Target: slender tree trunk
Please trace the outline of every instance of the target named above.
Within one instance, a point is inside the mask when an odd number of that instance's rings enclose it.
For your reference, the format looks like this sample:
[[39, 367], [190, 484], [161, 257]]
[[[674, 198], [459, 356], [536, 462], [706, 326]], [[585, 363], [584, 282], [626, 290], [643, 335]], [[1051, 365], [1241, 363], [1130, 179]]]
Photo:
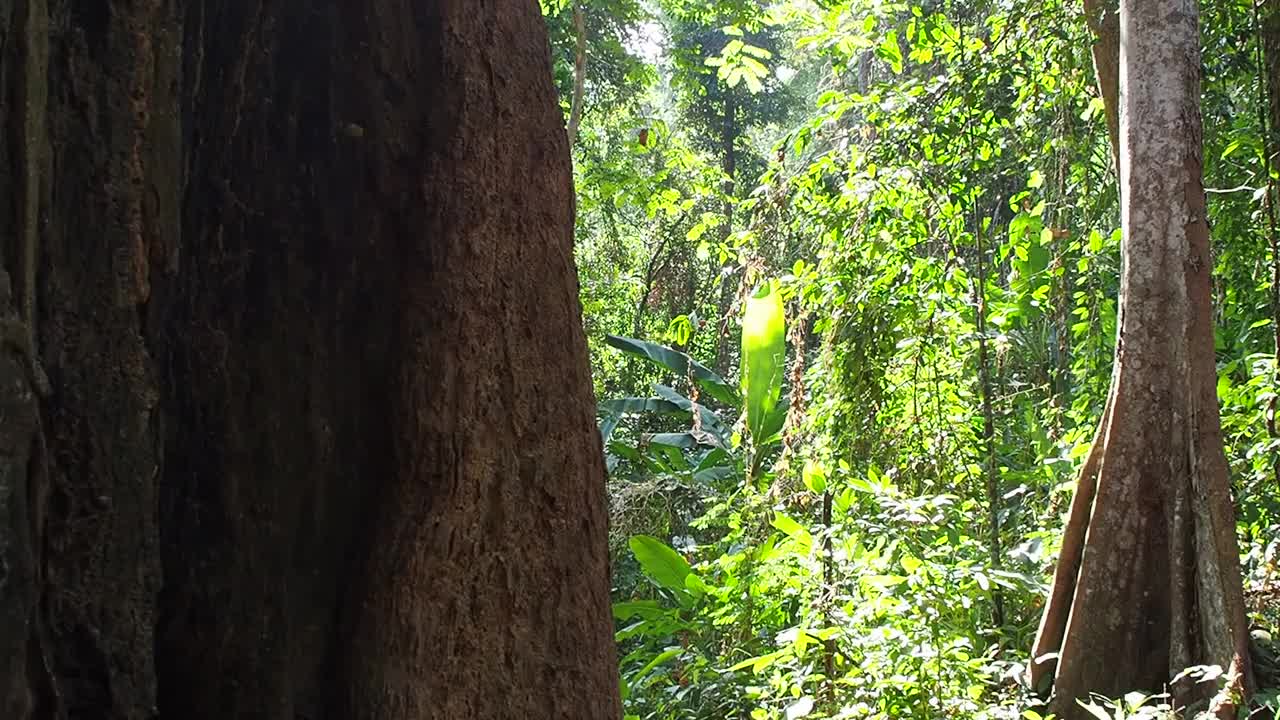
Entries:
[[[976, 265], [976, 276], [973, 287], [978, 354], [978, 380], [983, 419], [982, 443], [984, 488], [987, 502], [987, 524], [988, 558], [992, 571], [1002, 570], [1003, 549], [1001, 544], [1000, 493], [1000, 479], [994, 428], [993, 385], [987, 337], [986, 282], [987, 278], [986, 251], [981, 222], [975, 211]], [[1003, 594], [999, 586], [993, 583], [990, 590], [993, 626], [998, 632], [1003, 626], [1005, 620]]]
[[1094, 38], [1091, 48], [1097, 86], [1104, 105], [1104, 114], [1112, 151], [1114, 167], [1118, 175], [1120, 162], [1120, 101], [1119, 94], [1120, 72], [1120, 24], [1118, 10], [1118, 0], [1082, 0], [1087, 25]]
[[[720, 232], [722, 243], [727, 243], [732, 231], [733, 196], [736, 186], [736, 144], [738, 132], [736, 117], [736, 103], [733, 94], [725, 90], [724, 113], [721, 138], [721, 169], [725, 178], [722, 182], [722, 193], [725, 197], [722, 210], [724, 217]], [[719, 325], [715, 370], [722, 376], [727, 376], [730, 367], [732, 342], [731, 341], [732, 317], [734, 302], [738, 295], [739, 288], [731, 281], [732, 275], [722, 274], [719, 300], [717, 309]]]
[[[1280, 0], [1262, 0], [1261, 7], [1254, 5], [1260, 45], [1259, 81], [1262, 89], [1260, 123], [1263, 128], [1264, 168], [1267, 172], [1266, 212], [1268, 243], [1271, 256], [1271, 287], [1270, 298], [1273, 326], [1275, 378], [1280, 383], [1280, 230], [1277, 219], [1277, 205], [1280, 201], [1280, 189], [1271, 174], [1280, 162], [1280, 55]], [[1280, 437], [1280, 429], [1277, 425], [1277, 400], [1274, 396], [1269, 402], [1267, 424], [1270, 437]], [[1272, 463], [1276, 484], [1280, 489], [1280, 456], [1276, 456]]]
[[[604, 477], [572, 258], [572, 190], [567, 146], [537, 4], [526, 0], [337, 3], [308, 0], [147, 0], [131, 3], [0, 0], [0, 197], [39, 197], [37, 214], [0, 202], [0, 255], [20, 294], [33, 287], [38, 349], [54, 389], [22, 427], [30, 446], [6, 423], [0, 437], [0, 537], [26, 531], [31, 565], [20, 593], [0, 595], [0, 668], [18, 668], [0, 687], [0, 713], [6, 718], [308, 718], [603, 718], [620, 716], [608, 592]], [[35, 284], [27, 284], [16, 236], [38, 238]], [[12, 353], [0, 357], [0, 382], [16, 374]], [[9, 469], [22, 464], [29, 482], [17, 492]], [[31, 616], [16, 640], [10, 617]], [[0, 393], [0, 408], [22, 397]]]
[[[1077, 488], [1051, 593], [1036, 642], [1034, 658], [1057, 652], [1053, 711], [1066, 720], [1090, 716], [1074, 702], [1094, 691], [1114, 697], [1130, 690], [1160, 690], [1180, 670], [1197, 664], [1216, 664], [1228, 670], [1234, 690], [1246, 694], [1251, 682], [1234, 515], [1218, 417], [1210, 283], [1211, 263], [1202, 179], [1198, 18], [1195, 0], [1123, 0], [1120, 17], [1123, 38], [1121, 137], [1122, 222], [1124, 231], [1119, 333], [1112, 386], [1102, 424]], [[1180, 704], [1203, 700], [1214, 685], [1180, 682], [1172, 688]], [[1032, 661], [1032, 684], [1054, 671], [1055, 661]], [[1218, 698], [1220, 717], [1228, 717], [1231, 702]]]
[[[1271, 153], [1280, 150], [1280, 0], [1259, 0], [1262, 46], [1265, 76], [1259, 80], [1264, 83], [1268, 104], [1269, 133], [1269, 146]], [[1273, 166], [1278, 158], [1272, 157]]]
[[584, 12], [581, 0], [573, 5], [573, 14], [576, 42], [574, 83], [570, 116], [567, 127], [568, 138], [571, 146], [575, 143], [582, 114], [586, 71], [586, 33]]

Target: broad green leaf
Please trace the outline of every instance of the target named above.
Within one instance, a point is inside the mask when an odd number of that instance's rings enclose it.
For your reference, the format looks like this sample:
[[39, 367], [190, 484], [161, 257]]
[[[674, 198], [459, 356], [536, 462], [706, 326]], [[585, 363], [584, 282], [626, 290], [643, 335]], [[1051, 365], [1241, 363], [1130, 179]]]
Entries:
[[713, 588], [709, 585], [699, 576], [695, 573], [691, 573], [685, 577], [685, 585], [688, 590], [699, 597], [712, 592]]
[[616, 441], [611, 441], [608, 446], [609, 452], [635, 463], [643, 463], [643, 456], [633, 447], [624, 443]]
[[780, 397], [785, 365], [785, 317], [781, 295], [771, 282], [767, 282], [746, 300], [742, 326], [742, 389], [746, 400], [747, 424], [753, 441], [760, 444], [778, 431], [775, 411]]
[[606, 335], [606, 341], [609, 345], [629, 354], [645, 359], [668, 369], [682, 377], [692, 376], [695, 382], [714, 398], [730, 406], [739, 406], [740, 400], [734, 388], [713, 371], [684, 353], [666, 346], [641, 340], [612, 335]]
[[663, 400], [673, 405], [679, 410], [692, 414], [695, 410], [699, 413], [702, 429], [716, 434], [718, 446], [727, 448], [729, 444], [729, 432], [714, 412], [700, 403], [696, 403], [667, 386], [654, 383], [653, 390]]
[[800, 525], [797, 521], [781, 513], [775, 515], [772, 521], [772, 526], [781, 531], [802, 547], [802, 551], [806, 554], [813, 548], [813, 537], [809, 530]]
[[730, 667], [728, 671], [732, 672], [751, 667], [753, 672], [757, 673], [771, 666], [774, 662], [788, 654], [786, 651], [777, 651], [769, 654], [756, 657], [750, 658]]
[[656, 433], [643, 436], [651, 444], [664, 445], [687, 449], [691, 449], [697, 446], [698, 440], [690, 433]]
[[633, 681], [644, 678], [658, 666], [671, 660], [682, 654], [683, 648], [678, 646], [669, 647], [654, 658], [633, 677]]
[[653, 412], [660, 413], [678, 413], [685, 409], [668, 399], [658, 398], [626, 397], [606, 400], [599, 403], [599, 408], [602, 413], [614, 415], [637, 414]]
[[877, 56], [889, 63], [894, 73], [901, 73], [903, 69], [903, 58], [898, 44], [898, 40], [896, 31], [891, 31], [886, 34], [876, 52]]
[[733, 464], [733, 458], [729, 453], [722, 449], [713, 449], [707, 453], [705, 457], [700, 461], [696, 469], [699, 471], [725, 467], [732, 468]]
[[886, 588], [894, 587], [906, 581], [906, 577], [899, 575], [868, 575], [862, 577], [862, 582], [873, 587]]
[[611, 436], [616, 429], [622, 417], [617, 414], [606, 414], [601, 420], [599, 426], [602, 442], [607, 446], [610, 442]]
[[901, 557], [900, 562], [905, 572], [909, 574], [914, 574], [915, 570], [919, 568], [922, 564], [922, 561], [910, 555], [905, 555]]
[[811, 459], [806, 461], [802, 473], [802, 479], [807, 489], [816, 494], [821, 494], [825, 492], [827, 486], [826, 477], [826, 471], [822, 464]]
[[645, 573], [659, 585], [669, 590], [679, 593], [687, 592], [686, 579], [692, 570], [688, 562], [675, 550], [656, 538], [645, 535], [636, 535], [630, 539], [629, 546]]
[[668, 326], [667, 337], [678, 345], [687, 345], [691, 336], [692, 328], [692, 323], [690, 319], [687, 315], [680, 315], [672, 320]]
[[713, 467], [708, 469], [696, 470], [693, 474], [693, 478], [696, 482], [704, 484], [711, 485], [730, 477], [736, 474], [734, 469], [729, 467]]
[[612, 608], [615, 619], [626, 620], [632, 617], [639, 617], [643, 619], [654, 619], [662, 617], [671, 611], [661, 606], [657, 601], [649, 600], [640, 600], [636, 601], [627, 601], [614, 603]]

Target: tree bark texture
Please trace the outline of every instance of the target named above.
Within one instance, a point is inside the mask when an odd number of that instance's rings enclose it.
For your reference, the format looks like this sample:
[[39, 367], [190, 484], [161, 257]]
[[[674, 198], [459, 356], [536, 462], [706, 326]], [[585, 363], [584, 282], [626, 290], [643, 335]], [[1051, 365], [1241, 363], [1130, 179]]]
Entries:
[[[620, 716], [608, 591], [604, 473], [572, 257], [573, 201], [567, 141], [552, 85], [549, 50], [536, 3], [526, 0], [340, 3], [311, 0], [138, 0], [128, 3], [0, 0], [0, 198], [0, 254], [18, 297], [3, 312], [31, 322], [53, 393], [35, 404], [13, 342], [0, 350], [0, 411], [26, 413], [0, 432], [0, 542], [3, 564], [0, 621], [0, 716], [23, 719], [611, 718]], [[34, 238], [34, 274], [23, 262]]]
[[[1074, 701], [1095, 692], [1114, 697], [1131, 690], [1160, 691], [1181, 669], [1213, 663], [1229, 671], [1237, 695], [1249, 689], [1248, 643], [1230, 485], [1219, 425], [1211, 304], [1211, 261], [1202, 182], [1198, 16], [1195, 0], [1123, 0], [1121, 7], [1121, 183], [1123, 238], [1119, 329], [1111, 393], [1093, 449], [1082, 472], [1065, 531], [1062, 551], [1033, 655], [1057, 654], [1052, 710], [1066, 720], [1091, 717]], [[1175, 698], [1184, 705], [1204, 701], [1215, 685], [1182, 682], [1173, 687]], [[1037, 683], [1055, 670], [1055, 661], [1033, 662], [1032, 681]]]

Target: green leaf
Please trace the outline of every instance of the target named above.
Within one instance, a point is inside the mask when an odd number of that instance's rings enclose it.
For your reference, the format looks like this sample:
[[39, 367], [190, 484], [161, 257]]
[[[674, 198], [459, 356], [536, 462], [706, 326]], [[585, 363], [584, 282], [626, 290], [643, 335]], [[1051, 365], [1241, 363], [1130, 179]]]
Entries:
[[633, 617], [638, 617], [649, 620], [663, 617], [671, 611], [659, 605], [657, 601], [649, 600], [615, 602], [612, 608], [615, 619], [626, 620]]
[[668, 648], [663, 652], [658, 655], [639, 671], [632, 679], [633, 684], [637, 680], [644, 678], [658, 666], [671, 660], [682, 654], [683, 648], [678, 646], [674, 646]]
[[751, 666], [753, 672], [757, 673], [769, 667], [775, 662], [787, 654], [785, 651], [775, 651], [775, 652], [760, 656], [747, 659], [730, 667], [727, 671], [734, 672]]
[[677, 593], [687, 593], [686, 578], [692, 571], [691, 566], [678, 552], [658, 539], [647, 535], [636, 535], [630, 539], [629, 546], [645, 573], [660, 586]]
[[685, 409], [668, 399], [655, 398], [627, 397], [606, 400], [599, 403], [600, 412], [610, 415], [638, 414], [651, 412], [662, 413], [678, 413]]
[[728, 405], [736, 407], [741, 402], [735, 389], [711, 370], [684, 353], [666, 346], [641, 340], [612, 335], [607, 335], [605, 340], [608, 345], [627, 353], [648, 360], [673, 372], [682, 377], [691, 376], [698, 385], [714, 398]]
[[813, 545], [813, 537], [809, 530], [800, 525], [797, 521], [781, 513], [775, 515], [771, 523], [774, 527], [787, 535], [801, 547], [804, 554], [808, 554]]
[[684, 432], [680, 433], [654, 433], [643, 436], [650, 444], [663, 445], [679, 448], [688, 449], [692, 449], [698, 445], [698, 439], [693, 436], [692, 433]]
[[781, 426], [774, 412], [780, 397], [785, 363], [785, 317], [781, 295], [771, 282], [767, 282], [746, 300], [742, 326], [742, 390], [746, 399], [747, 425], [753, 441], [760, 443], [776, 433]]
[[616, 414], [607, 414], [601, 420], [599, 426], [602, 442], [607, 446], [610, 442], [611, 436], [616, 429], [622, 417]]
[[687, 315], [681, 315], [671, 320], [669, 324], [666, 336], [678, 345], [687, 345], [689, 341], [692, 331], [692, 323], [690, 319]]
[[654, 383], [653, 390], [663, 400], [675, 406], [678, 410], [692, 414], [695, 410], [699, 413], [702, 428], [714, 434], [717, 441], [716, 446], [727, 448], [729, 444], [729, 432], [714, 412], [700, 404], [696, 403], [667, 386]]
[[827, 486], [826, 477], [826, 470], [821, 464], [810, 459], [806, 461], [802, 473], [802, 479], [805, 486], [812, 492], [816, 494], [821, 494], [825, 492]]
[[695, 595], [700, 597], [711, 592], [714, 589], [695, 573], [691, 573], [685, 577], [685, 588]]
[[906, 573], [913, 574], [922, 564], [921, 560], [910, 555], [905, 555], [900, 559], [900, 563]]
[[898, 43], [898, 39], [896, 31], [890, 31], [885, 36], [876, 51], [877, 56], [889, 63], [892, 69], [895, 74], [901, 73], [903, 69], [903, 59]]
[[861, 577], [864, 584], [885, 589], [894, 587], [906, 581], [906, 577], [899, 575], [869, 575]]

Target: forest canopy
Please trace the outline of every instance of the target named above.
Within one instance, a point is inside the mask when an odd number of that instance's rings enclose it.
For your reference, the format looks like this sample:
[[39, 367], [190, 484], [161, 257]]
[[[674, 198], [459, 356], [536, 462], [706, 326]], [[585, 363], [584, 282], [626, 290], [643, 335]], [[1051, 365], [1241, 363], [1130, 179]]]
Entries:
[[[1237, 662], [1177, 664], [1177, 602], [1167, 626], [1138, 643], [1160, 648], [1160, 661], [1133, 662], [1161, 680], [1046, 706], [1054, 678], [1031, 669], [1043, 644], [1055, 571], [1073, 532], [1073, 499], [1100, 464], [1122, 473], [1125, 429], [1178, 435], [1179, 410], [1166, 428], [1111, 409], [1118, 337], [1144, 314], [1120, 307], [1141, 232], [1125, 232], [1126, 202], [1142, 202], [1143, 158], [1139, 110], [1123, 107], [1152, 68], [1120, 66], [1118, 23], [1170, 46], [1141, 16], [1153, 3], [1127, 0], [1124, 9], [1088, 1], [897, 2], [877, 0], [541, 0], [573, 154], [577, 199], [576, 256], [609, 482], [614, 611], [627, 719], [1164, 717], [1172, 709], [1219, 713], [1233, 689], [1254, 691], [1238, 716], [1280, 718], [1280, 432], [1276, 424], [1280, 333], [1280, 231], [1277, 227], [1276, 129], [1280, 116], [1280, 2], [1204, 0], [1184, 35], [1201, 53], [1182, 73], [1200, 118], [1182, 127], [1187, 157], [1202, 156], [1203, 189], [1206, 263], [1192, 240], [1173, 268], [1187, 267], [1187, 318], [1168, 352], [1194, 345], [1175, 401], [1204, 392], [1218, 401], [1192, 406], [1191, 445], [1222, 461], [1220, 493], [1198, 479], [1216, 474], [1192, 461], [1184, 493], [1177, 472], [1138, 482], [1133, 508], [1152, 506], [1153, 529], [1186, 497], [1214, 495], [1231, 518], [1218, 541], [1225, 592], [1195, 590], [1188, 617], [1205, 629], [1222, 595], [1227, 636], [1240, 597]], [[1127, 678], [1119, 650], [1083, 655], [1099, 672]], [[1077, 500], [1085, 519], [1119, 481], [1101, 471], [1099, 497]], [[1202, 579], [1210, 542], [1196, 535], [1188, 567]], [[1149, 541], [1178, 557], [1176, 528]], [[1167, 570], [1178, 596], [1179, 560], [1142, 567]], [[1202, 263], [1208, 288], [1200, 302], [1193, 276]], [[1103, 575], [1103, 586], [1127, 586], [1124, 577]]]

